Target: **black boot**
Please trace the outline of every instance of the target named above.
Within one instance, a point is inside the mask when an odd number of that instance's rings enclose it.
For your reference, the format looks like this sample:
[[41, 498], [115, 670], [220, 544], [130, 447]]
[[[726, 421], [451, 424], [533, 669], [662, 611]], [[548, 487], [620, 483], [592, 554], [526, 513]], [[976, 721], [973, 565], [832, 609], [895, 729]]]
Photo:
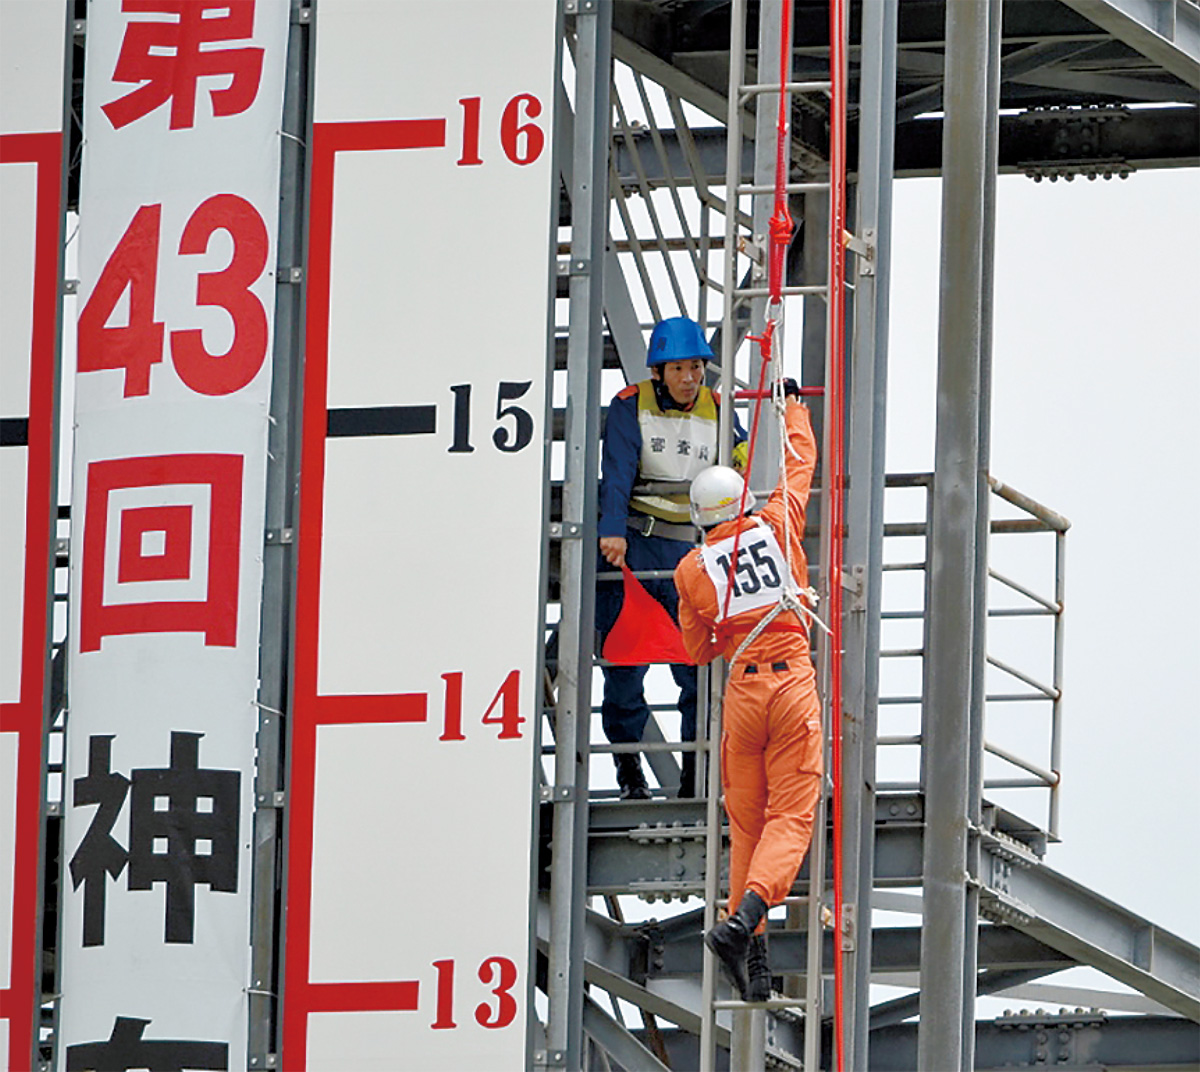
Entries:
[[766, 935], [755, 934], [751, 936], [746, 956], [747, 983], [746, 1000], [752, 1002], [764, 1002], [770, 999], [771, 991], [771, 976], [769, 964]]
[[681, 767], [681, 777], [678, 797], [683, 798], [693, 798], [696, 794], [696, 752], [687, 752], [682, 754]]
[[751, 937], [759, 923], [766, 914], [768, 906], [756, 892], [747, 890], [734, 914], [714, 926], [705, 936], [705, 943], [719, 958], [730, 982], [734, 985], [743, 1000], [749, 1000], [745, 969], [745, 960]]
[[617, 778], [622, 800], [646, 800], [652, 797], [643, 772], [639, 755], [632, 753], [619, 753], [614, 755], [617, 771]]

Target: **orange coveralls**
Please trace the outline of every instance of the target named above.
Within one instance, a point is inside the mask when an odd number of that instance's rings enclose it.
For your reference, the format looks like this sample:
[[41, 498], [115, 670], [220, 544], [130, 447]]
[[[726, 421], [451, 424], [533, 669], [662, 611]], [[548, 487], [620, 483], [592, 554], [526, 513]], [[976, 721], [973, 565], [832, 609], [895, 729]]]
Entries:
[[[807, 632], [793, 611], [781, 611], [730, 668], [725, 694], [721, 751], [722, 786], [731, 827], [730, 912], [735, 911], [746, 889], [754, 890], [769, 906], [781, 903], [791, 887], [810, 842], [822, 775], [822, 741], [819, 703]], [[716, 588], [695, 549], [676, 566], [675, 581], [680, 596], [679, 619], [685, 647], [697, 663], [708, 663], [721, 654], [729, 660], [770, 606], [733, 615], [722, 622]], [[807, 562], [802, 545], [807, 501], [816, 464], [816, 444], [806, 406], [789, 400], [786, 417], [788, 439], [798, 458], [783, 450], [787, 476], [786, 502], [781, 481], [757, 517], [769, 524], [785, 555], [783, 513], [789, 512], [792, 572], [800, 589], [808, 587]], [[709, 546], [742, 532], [741, 542], [754, 538], [756, 518], [744, 517], [716, 525], [705, 537]]]

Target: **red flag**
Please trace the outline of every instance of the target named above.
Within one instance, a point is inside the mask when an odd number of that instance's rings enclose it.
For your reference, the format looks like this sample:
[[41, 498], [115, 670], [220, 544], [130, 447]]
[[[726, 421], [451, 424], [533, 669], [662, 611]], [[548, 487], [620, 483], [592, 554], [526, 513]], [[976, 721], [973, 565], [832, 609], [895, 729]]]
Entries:
[[622, 565], [623, 581], [623, 606], [617, 619], [605, 640], [602, 651], [603, 658], [616, 665], [643, 665], [649, 663], [693, 663], [683, 645], [680, 631], [666, 610], [650, 595], [628, 567]]

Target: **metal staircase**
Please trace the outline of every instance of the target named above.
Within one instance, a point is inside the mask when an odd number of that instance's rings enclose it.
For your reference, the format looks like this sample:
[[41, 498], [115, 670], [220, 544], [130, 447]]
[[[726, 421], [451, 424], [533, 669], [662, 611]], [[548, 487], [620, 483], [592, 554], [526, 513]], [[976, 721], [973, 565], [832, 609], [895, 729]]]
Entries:
[[[920, 912], [928, 865], [924, 711], [930, 665], [929, 621], [943, 606], [932, 587], [934, 473], [886, 478], [882, 469], [890, 196], [897, 45], [896, 4], [864, 5], [854, 27], [852, 62], [857, 150], [847, 320], [852, 372], [846, 396], [848, 491], [841, 591], [845, 602], [845, 911], [836, 929], [816, 923], [832, 883], [829, 815], [794, 888], [786, 925], [772, 924], [772, 963], [788, 995], [783, 1008], [745, 1010], [721, 999], [701, 939], [721, 890], [719, 802], [674, 800], [673, 733], [652, 719], [645, 740], [660, 785], [652, 802], [617, 802], [604, 789], [588, 789], [588, 753], [607, 750], [592, 714], [590, 620], [594, 577], [595, 440], [602, 404], [621, 383], [644, 376], [644, 338], [656, 318], [683, 313], [702, 320], [720, 343], [724, 397], [754, 386], [747, 335], [764, 327], [763, 243], [771, 179], [761, 147], [773, 132], [769, 47], [782, 5], [754, 4], [760, 41], [739, 70], [741, 4], [719, 5], [729, 89], [723, 92], [701, 58], [676, 65], [622, 8], [610, 37], [604, 5], [574, 5], [573, 85], [563, 96], [564, 181], [573, 227], [560, 233], [560, 309], [561, 505], [551, 532], [561, 538], [561, 566], [550, 610], [558, 651], [546, 743], [543, 897], [538, 940], [547, 957], [544, 1066], [831, 1068], [832, 967], [843, 957], [846, 1067], [916, 1067], [922, 930], [873, 924], [872, 912]], [[1059, 836], [1064, 518], [993, 479], [983, 529], [998, 547], [1019, 537], [1043, 555], [1036, 581], [998, 561], [983, 564], [990, 621], [1002, 629], [1049, 622], [1037, 666], [986, 651], [988, 710], [1031, 712], [1021, 719], [995, 718], [980, 746], [981, 806], [972, 831], [979, 922], [973, 941], [980, 995], [1013, 991], [1072, 965], [1091, 964], [1157, 998], [1155, 1008], [1196, 1018], [1195, 948], [1114, 907], [1043, 865], [1045, 846]], [[789, 253], [786, 284], [803, 383], [826, 379], [827, 98], [818, 73], [828, 42], [797, 36], [803, 94], [794, 98], [789, 195], [802, 229]], [[1095, 1052], [1120, 1052], [1132, 1027], [1098, 1015], [1072, 1030], [1096, 1032]], [[1016, 1036], [977, 1026], [980, 1068]], [[827, 488], [810, 506], [813, 542], [827, 538]], [[799, 35], [811, 31], [818, 4], [796, 4]], [[1168, 1019], [1150, 1024], [1169, 1050], [1178, 1036]], [[702, 717], [698, 749], [719, 735], [719, 722]], [[919, 988], [892, 1000], [879, 1000], [879, 983]], [[710, 41], [713, 19], [699, 18], [688, 41]], [[1008, 724], [1038, 724], [1037, 739], [1014, 738]], [[768, 455], [751, 484], [769, 487], [773, 461]], [[894, 500], [914, 504], [911, 520], [900, 520]], [[720, 672], [713, 671], [710, 695], [721, 696]], [[610, 220], [597, 188], [608, 182]], [[608, 160], [589, 158], [608, 141]]]

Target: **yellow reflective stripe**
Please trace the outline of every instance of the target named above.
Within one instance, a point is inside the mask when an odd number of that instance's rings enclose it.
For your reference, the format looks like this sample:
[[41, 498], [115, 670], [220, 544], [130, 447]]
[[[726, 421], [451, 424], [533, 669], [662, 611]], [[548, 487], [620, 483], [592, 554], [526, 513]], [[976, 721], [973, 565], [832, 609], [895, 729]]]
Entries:
[[695, 403], [691, 409], [686, 411], [673, 409], [663, 410], [658, 404], [653, 380], [647, 380], [638, 383], [638, 410], [647, 410], [664, 417], [676, 419], [686, 419], [690, 417], [696, 417], [714, 422], [718, 420], [716, 401], [710, 388], [706, 386], [701, 387]]
[[635, 510], [671, 523], [690, 523], [690, 504], [686, 495], [668, 497], [647, 495], [634, 495], [629, 502]]

